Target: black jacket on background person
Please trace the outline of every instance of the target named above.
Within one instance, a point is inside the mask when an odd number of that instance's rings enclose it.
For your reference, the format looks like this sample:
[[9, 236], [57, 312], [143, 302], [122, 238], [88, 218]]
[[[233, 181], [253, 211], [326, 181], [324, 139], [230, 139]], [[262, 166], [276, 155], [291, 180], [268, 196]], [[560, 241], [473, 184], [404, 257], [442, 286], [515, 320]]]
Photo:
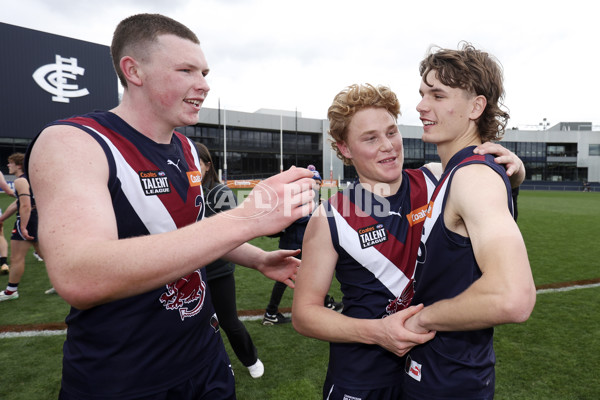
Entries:
[[[228, 186], [219, 183], [211, 189], [204, 186], [203, 187], [205, 202], [205, 218], [209, 217], [220, 212], [235, 208], [237, 204], [234, 192]], [[207, 280], [211, 280], [229, 274], [233, 274], [235, 270], [235, 265], [227, 260], [219, 259], [205, 266], [207, 275]]]

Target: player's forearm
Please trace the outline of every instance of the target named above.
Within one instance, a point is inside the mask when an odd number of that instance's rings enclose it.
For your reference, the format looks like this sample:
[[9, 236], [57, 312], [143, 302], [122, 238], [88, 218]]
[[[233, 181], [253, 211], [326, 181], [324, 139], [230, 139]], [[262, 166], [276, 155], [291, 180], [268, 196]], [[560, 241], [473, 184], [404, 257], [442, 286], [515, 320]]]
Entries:
[[76, 238], [65, 236], [58, 237], [40, 220], [40, 240], [50, 278], [57, 290], [66, 301], [77, 308], [84, 309], [115, 300], [140, 294], [174, 281], [215, 260], [250, 239], [249, 230], [243, 228], [243, 224], [235, 224], [226, 218], [221, 221], [220, 214], [172, 232], [124, 239]]
[[461, 331], [482, 329], [508, 323], [519, 323], [527, 320], [532, 310], [535, 299], [535, 292], [531, 292], [525, 285], [517, 285], [516, 290], [503, 291], [486, 288], [477, 281], [468, 290], [453, 298], [439, 301], [425, 308], [417, 315], [418, 325], [426, 329], [438, 331]]
[[256, 269], [259, 264], [261, 264], [265, 253], [265, 251], [259, 248], [248, 243], [244, 243], [225, 254], [222, 258], [227, 260], [235, 264], [241, 265], [252, 269]]
[[31, 207], [28, 205], [21, 203], [21, 207], [19, 209], [20, 222], [21, 226], [26, 227], [29, 222], [29, 221], [31, 214]]
[[292, 322], [295, 329], [302, 335], [329, 342], [348, 343], [359, 343], [374, 344], [376, 343], [374, 334], [376, 322], [375, 320], [359, 319], [346, 316], [324, 307], [321, 301], [320, 304], [296, 306], [292, 308]]

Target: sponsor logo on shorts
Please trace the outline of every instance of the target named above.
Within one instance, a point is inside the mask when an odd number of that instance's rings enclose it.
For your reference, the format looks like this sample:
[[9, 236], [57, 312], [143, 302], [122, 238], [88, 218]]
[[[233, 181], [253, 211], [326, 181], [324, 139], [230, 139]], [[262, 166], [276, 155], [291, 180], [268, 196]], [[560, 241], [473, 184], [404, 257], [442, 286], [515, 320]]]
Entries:
[[154, 195], [166, 194], [171, 192], [169, 183], [168, 178], [165, 172], [161, 171], [140, 171], [139, 175], [143, 191], [147, 196]]
[[362, 250], [363, 249], [382, 243], [388, 240], [387, 232], [382, 224], [373, 225], [358, 229], [357, 233], [358, 233], [361, 246]]

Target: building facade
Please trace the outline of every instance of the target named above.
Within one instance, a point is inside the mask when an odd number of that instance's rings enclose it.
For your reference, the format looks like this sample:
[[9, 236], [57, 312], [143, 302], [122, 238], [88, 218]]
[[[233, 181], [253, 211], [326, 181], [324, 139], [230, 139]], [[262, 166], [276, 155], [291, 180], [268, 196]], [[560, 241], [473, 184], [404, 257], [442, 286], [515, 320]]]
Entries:
[[[303, 166], [314, 164], [319, 169], [324, 178], [345, 181], [353, 180], [356, 176], [354, 169], [343, 165], [332, 149], [327, 134], [328, 120], [303, 118], [294, 112], [263, 110], [253, 113], [247, 113], [204, 108], [200, 112], [199, 124], [181, 129], [186, 135], [207, 145], [216, 158], [215, 162], [229, 179], [263, 178], [278, 173], [282, 164], [285, 170], [292, 165]], [[527, 172], [526, 185], [530, 187], [548, 185], [553, 187], [568, 186], [579, 187], [585, 182], [600, 184], [600, 130], [594, 131], [591, 123], [561, 123], [548, 129], [537, 131], [508, 129], [500, 143], [515, 153], [524, 161]], [[404, 144], [404, 168], [417, 168], [425, 163], [439, 161], [435, 145], [421, 142], [422, 126], [399, 125]], [[223, 170], [225, 165], [223, 155], [226, 148], [227, 171]]]
[[[6, 158], [14, 152], [25, 152], [33, 137], [49, 122], [96, 109], [110, 109], [118, 104], [118, 81], [111, 62], [109, 47], [88, 42], [6, 24], [0, 22], [0, 43], [4, 51], [0, 71], [2, 107], [0, 111], [0, 171], [7, 173]], [[357, 177], [353, 167], [343, 165], [332, 148], [327, 133], [329, 124], [326, 119], [304, 118], [297, 112], [264, 109], [251, 113], [204, 108], [199, 111], [199, 122], [193, 126], [182, 127], [177, 129], [194, 140], [204, 143], [212, 152], [216, 167], [226, 179], [262, 179], [286, 169], [293, 165], [304, 167], [314, 164], [324, 178], [347, 183]], [[590, 122], [563, 122], [548, 129], [544, 119], [544, 131], [508, 130], [501, 143], [521, 157], [527, 168], [526, 188], [541, 188], [545, 185], [577, 187], [587, 181], [600, 189], [600, 130], [595, 130]], [[421, 141], [422, 126], [399, 125], [404, 141], [404, 168], [417, 168], [425, 163], [439, 160], [435, 146]]]

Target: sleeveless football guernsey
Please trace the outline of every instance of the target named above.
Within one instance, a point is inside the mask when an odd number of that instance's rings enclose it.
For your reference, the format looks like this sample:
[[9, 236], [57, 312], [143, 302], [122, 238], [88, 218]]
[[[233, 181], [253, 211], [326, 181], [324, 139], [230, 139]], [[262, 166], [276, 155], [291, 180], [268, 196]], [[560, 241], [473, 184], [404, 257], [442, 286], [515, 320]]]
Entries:
[[[413, 294], [413, 278], [416, 260], [427, 204], [435, 186], [436, 179], [425, 167], [420, 170], [404, 170], [402, 183], [397, 193], [385, 198], [375, 195], [356, 182], [330, 198], [324, 205], [328, 220], [333, 244], [338, 256], [336, 278], [340, 282], [344, 305], [343, 314], [355, 318], [374, 319], [383, 318], [405, 308], [410, 304]], [[336, 384], [347, 388], [370, 389], [397, 384], [402, 375], [404, 360], [379, 346], [354, 343], [330, 343], [330, 355], [327, 379]]]
[[[85, 310], [72, 308], [66, 320], [68, 329], [63, 351], [63, 390], [87, 398], [98, 396], [142, 396], [157, 392], [183, 381], [211, 363], [218, 353], [224, 350], [215, 313], [207, 291], [205, 271], [200, 269], [170, 284], [140, 295], [115, 301]], [[193, 142], [175, 131], [170, 144], [158, 144], [135, 130], [115, 114], [108, 112], [94, 112], [85, 115], [54, 122], [50, 125], [68, 125], [76, 127], [90, 135], [99, 143], [106, 155], [109, 168], [108, 187], [114, 209], [120, 239], [172, 231], [204, 218], [204, 204], [201, 186], [199, 161]], [[107, 281], [114, 278], [106, 275]], [[158, 246], [154, 251], [162, 252]]]
[[[474, 331], [452, 332], [437, 332], [433, 340], [412, 349], [407, 357], [405, 372], [405, 393], [411, 399], [492, 399], [494, 395], [494, 372], [495, 356], [493, 348], [493, 327]], [[481, 276], [481, 272], [476, 262], [470, 240], [447, 229], [443, 221], [443, 216], [447, 198], [454, 174], [459, 168], [476, 163], [487, 165], [499, 174], [505, 183], [509, 208], [512, 213], [512, 202], [511, 189], [504, 168], [494, 162], [492, 155], [474, 155], [472, 145], [455, 154], [449, 162], [432, 198], [423, 230], [421, 253], [415, 276], [415, 293], [412, 304], [422, 303], [426, 306], [440, 300], [454, 297], [462, 292]]]

